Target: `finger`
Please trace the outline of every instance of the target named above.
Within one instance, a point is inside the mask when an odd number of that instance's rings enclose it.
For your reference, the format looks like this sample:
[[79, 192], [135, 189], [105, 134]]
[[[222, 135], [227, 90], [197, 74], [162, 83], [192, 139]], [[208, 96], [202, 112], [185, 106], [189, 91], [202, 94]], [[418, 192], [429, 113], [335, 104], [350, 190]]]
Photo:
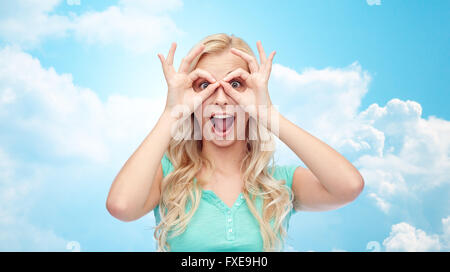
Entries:
[[248, 54], [242, 51], [235, 48], [231, 48], [231, 52], [239, 56], [245, 60], [247, 62], [251, 73], [255, 72], [259, 70], [259, 66], [256, 59]]
[[219, 82], [224, 89], [225, 92], [234, 100], [238, 103], [240, 104], [240, 102], [241, 94], [233, 88], [232, 87], [229, 83], [222, 80]]
[[217, 82], [216, 81], [216, 79], [208, 72], [202, 69], [198, 68], [197, 68], [188, 75], [189, 79], [193, 82], [199, 78], [202, 77], [206, 79], [211, 83]]
[[167, 59], [167, 65], [173, 65], [174, 56], [177, 45], [176, 42], [173, 42], [171, 45], [171, 47], [168, 54]]
[[216, 89], [220, 84], [219, 82], [215, 82], [215, 83], [208, 85], [208, 87], [199, 93], [200, 96], [202, 100], [202, 102], [206, 100]]
[[274, 57], [276, 53], [276, 51], [273, 51], [269, 56], [269, 57], [266, 63], [265, 64], [264, 71], [265, 69], [265, 73], [268, 77], [269, 76], [271, 71]]
[[261, 41], [258, 41], [257, 44], [258, 51], [260, 56], [260, 63], [263, 64], [265, 63], [267, 59], [266, 56], [264, 49], [263, 49]]
[[183, 59], [180, 65], [179, 72], [187, 72], [192, 61], [195, 57], [196, 57], [204, 50], [205, 46], [203, 43], [195, 48], [184, 58]]
[[163, 55], [159, 53], [157, 55], [160, 60], [161, 64], [163, 67], [164, 69], [165, 64], [165, 60]]
[[245, 82], [250, 75], [247, 71], [241, 68], [238, 68], [226, 76], [223, 80], [224, 81], [228, 82], [230, 80], [237, 77], [241, 77]]
[[158, 53], [158, 57], [160, 60], [162, 67], [164, 75], [166, 78], [167, 80], [167, 70], [165, 60], [163, 55]]

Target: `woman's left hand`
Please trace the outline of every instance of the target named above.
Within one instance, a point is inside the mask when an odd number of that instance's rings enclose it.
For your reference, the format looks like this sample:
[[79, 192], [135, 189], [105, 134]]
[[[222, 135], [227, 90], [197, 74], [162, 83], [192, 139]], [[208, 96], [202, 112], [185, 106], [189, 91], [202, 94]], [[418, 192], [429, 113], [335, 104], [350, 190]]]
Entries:
[[[258, 107], [263, 106], [267, 107], [266, 111], [271, 108], [272, 104], [270, 98], [268, 88], [268, 82], [270, 75], [274, 56], [276, 52], [274, 50], [267, 59], [264, 50], [260, 41], [257, 41], [257, 47], [259, 52], [261, 64], [258, 64], [256, 58], [240, 50], [234, 48], [230, 48], [232, 53], [244, 59], [247, 63], [250, 69], [250, 73], [241, 68], [239, 68], [229, 74], [219, 82], [223, 87], [226, 93], [231, 97], [251, 115], [255, 119], [261, 118], [261, 114], [259, 112]], [[242, 78], [245, 82], [247, 89], [242, 92], [234, 89], [228, 82], [230, 80], [237, 77]]]

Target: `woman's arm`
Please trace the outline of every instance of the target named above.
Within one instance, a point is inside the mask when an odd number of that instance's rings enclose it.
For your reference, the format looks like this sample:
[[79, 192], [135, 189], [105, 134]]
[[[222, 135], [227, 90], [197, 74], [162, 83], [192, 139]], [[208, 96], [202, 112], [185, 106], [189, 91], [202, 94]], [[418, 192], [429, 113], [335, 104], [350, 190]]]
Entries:
[[[126, 162], [116, 177], [111, 187], [107, 200], [106, 206], [111, 215], [123, 221], [132, 221], [141, 217], [147, 213], [146, 203], [151, 202], [156, 204], [159, 200], [160, 190], [159, 186], [152, 186], [162, 158], [171, 138], [171, 130], [172, 124], [177, 120], [168, 113], [170, 112], [164, 111], [155, 126], [137, 149]], [[149, 194], [158, 198], [154, 200], [148, 199]], [[155, 193], [150, 193], [152, 189], [158, 191]]]
[[[219, 85], [211, 74], [206, 71], [199, 69], [189, 72], [189, 67], [194, 58], [202, 52], [205, 46], [203, 44], [192, 49], [182, 60], [178, 72], [173, 66], [174, 56], [177, 44], [173, 42], [166, 60], [162, 54], [158, 54], [161, 63], [168, 87], [165, 109], [154, 128], [128, 160], [117, 175], [111, 187], [106, 204], [108, 211], [115, 217], [124, 221], [133, 221], [143, 216], [159, 202], [161, 188], [160, 184], [162, 177], [160, 163], [165, 151], [168, 147], [171, 137], [172, 128], [180, 119], [190, 115], [198, 105], [196, 101], [202, 102], [212, 94], [215, 89]], [[213, 83], [199, 93], [192, 88], [192, 84], [200, 77], [207, 79]], [[155, 180], [160, 183], [156, 186], [151, 186]], [[184, 109], [188, 109], [187, 112], [181, 112], [180, 105]]]
[[[340, 154], [326, 144], [283, 117], [272, 105], [268, 89], [268, 84], [275, 50], [267, 58], [260, 40], [257, 44], [260, 57], [260, 65], [255, 57], [232, 47], [231, 52], [239, 56], [248, 63], [250, 73], [242, 69], [238, 69], [228, 75], [220, 82], [227, 94], [231, 96], [238, 104], [243, 106], [250, 115], [268, 128], [275, 134], [306, 164], [309, 169], [298, 167], [294, 174], [292, 186], [295, 200], [294, 207], [298, 210], [313, 210], [317, 211], [335, 209], [355, 199], [360, 193], [364, 186], [364, 181], [357, 169]], [[239, 76], [246, 82], [247, 88], [243, 93], [232, 88], [227, 81]], [[279, 122], [277, 127], [273, 121]], [[261, 111], [256, 108], [262, 107]], [[273, 110], [269, 114], [269, 109]]]
[[279, 130], [279, 137], [305, 164], [309, 168], [298, 167], [294, 173], [292, 189], [294, 194], [296, 210], [321, 211], [335, 209], [340, 207], [354, 200], [361, 192], [364, 186], [364, 181], [358, 170], [344, 157], [328, 145], [291, 122], [274, 108], [269, 123], [272, 118], [278, 118]]

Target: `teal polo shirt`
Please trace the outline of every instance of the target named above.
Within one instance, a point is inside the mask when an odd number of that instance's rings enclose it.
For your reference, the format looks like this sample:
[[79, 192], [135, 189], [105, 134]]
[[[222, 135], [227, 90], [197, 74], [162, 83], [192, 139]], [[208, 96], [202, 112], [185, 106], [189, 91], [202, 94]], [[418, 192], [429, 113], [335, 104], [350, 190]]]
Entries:
[[[185, 231], [180, 235], [170, 238], [170, 232], [167, 241], [173, 251], [191, 252], [195, 251], [212, 252], [231, 252], [235, 251], [242, 252], [259, 252], [263, 251], [263, 242], [258, 222], [249, 209], [244, 198], [242, 192], [231, 208], [226, 205], [212, 190], [202, 190], [201, 200], [198, 208], [188, 224]], [[272, 177], [278, 180], [285, 179], [291, 195], [292, 193], [292, 181], [295, 169], [298, 167], [290, 164], [289, 166], [276, 166]], [[165, 154], [161, 160], [164, 177], [173, 170], [173, 165]], [[160, 222], [159, 204], [153, 209], [156, 225]], [[297, 212], [292, 208], [284, 222], [284, 226], [288, 231], [290, 216]], [[262, 215], [262, 197], [256, 197], [255, 204], [258, 210]]]

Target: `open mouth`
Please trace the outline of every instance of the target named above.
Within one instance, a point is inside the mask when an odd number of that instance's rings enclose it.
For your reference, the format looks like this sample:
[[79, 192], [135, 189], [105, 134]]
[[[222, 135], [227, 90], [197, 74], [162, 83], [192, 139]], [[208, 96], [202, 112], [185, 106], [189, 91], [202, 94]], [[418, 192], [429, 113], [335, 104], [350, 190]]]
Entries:
[[230, 132], [235, 120], [235, 116], [228, 114], [213, 114], [213, 115], [210, 120], [213, 124], [212, 128], [212, 132], [221, 137], [225, 136]]

